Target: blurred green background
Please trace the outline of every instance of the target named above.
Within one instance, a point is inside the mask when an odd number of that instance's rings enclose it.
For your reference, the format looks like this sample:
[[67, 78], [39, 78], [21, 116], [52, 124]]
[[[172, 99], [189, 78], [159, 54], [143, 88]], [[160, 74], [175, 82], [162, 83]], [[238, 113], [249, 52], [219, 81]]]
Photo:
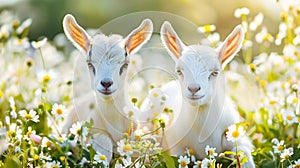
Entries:
[[276, 4], [276, 0], [171, 0], [89, 0], [0, 0], [0, 9], [1, 11], [9, 9], [15, 13], [16, 17], [22, 20], [31, 17], [33, 21], [29, 36], [33, 39], [35, 39], [41, 36], [46, 36], [51, 39], [57, 34], [62, 32], [62, 27], [61, 23], [64, 15], [70, 13], [74, 15], [83, 27], [88, 28], [97, 28], [109, 21], [120, 16], [134, 12], [145, 11], [160, 11], [167, 12], [182, 16], [200, 26], [207, 24], [214, 24], [217, 26], [217, 30], [221, 35], [222, 40], [228, 32], [229, 33], [235, 25], [240, 23], [240, 20], [234, 17], [235, 8], [246, 7], [250, 9], [250, 16], [253, 17], [261, 11], [265, 16], [264, 24], [268, 26], [269, 31], [273, 33], [278, 31], [278, 27], [273, 25], [277, 25], [280, 21], [280, 9]]

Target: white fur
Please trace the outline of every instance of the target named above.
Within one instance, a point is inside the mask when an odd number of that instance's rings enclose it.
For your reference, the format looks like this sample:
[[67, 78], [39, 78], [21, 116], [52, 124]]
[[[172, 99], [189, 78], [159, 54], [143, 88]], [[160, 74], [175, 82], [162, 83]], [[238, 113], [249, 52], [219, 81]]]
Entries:
[[[126, 38], [116, 35], [105, 36], [104, 34], [99, 34], [93, 37], [89, 36], [84, 29], [79, 26], [73, 16], [69, 14], [65, 16], [63, 23], [65, 33], [68, 38], [77, 48], [83, 52], [90, 67], [91, 84], [96, 93], [90, 94], [80, 100], [76, 109], [72, 109], [63, 127], [63, 132], [67, 132], [71, 125], [73, 123], [77, 121], [88, 121], [93, 118], [94, 122], [94, 132], [105, 132], [115, 142], [119, 140], [123, 137], [123, 133], [127, 131], [129, 121], [126, 115], [122, 111], [123, 107], [127, 105], [127, 100], [125, 96], [125, 90], [126, 68], [122, 68], [123, 64], [129, 63], [129, 54], [132, 54], [136, 52], [150, 39], [153, 29], [152, 23], [149, 19], [145, 19], [140, 26], [131, 32]], [[131, 47], [132, 43], [135, 34], [143, 30], [144, 40], [139, 42], [137, 46]], [[72, 23], [83, 37], [79, 40], [74, 37], [72, 29], [67, 23]], [[101, 83], [104, 79], [110, 79], [113, 83], [109, 88], [105, 88]], [[94, 104], [95, 108], [91, 109], [89, 104]], [[124, 57], [127, 51], [128, 56]], [[85, 41], [82, 44], [80, 40]]]
[[[179, 73], [179, 79], [181, 86], [181, 92], [168, 92], [169, 89], [173, 89], [174, 84], [168, 83], [171, 87], [166, 86], [164, 91], [169, 93], [169, 97], [182, 97], [182, 106], [181, 110], [175, 109], [175, 113], [179, 113], [177, 119], [165, 130], [164, 147], [169, 150], [170, 154], [175, 155], [183, 155], [186, 147], [192, 148], [195, 152], [197, 158], [203, 158], [207, 157], [204, 150], [206, 145], [210, 145], [212, 147], [216, 147], [218, 153], [228, 150], [235, 151], [235, 144], [228, 141], [225, 136], [225, 130], [231, 125], [240, 122], [239, 115], [232, 102], [225, 94], [225, 79], [221, 73], [215, 76], [212, 74], [215, 72], [220, 72], [225, 65], [233, 58], [240, 48], [243, 40], [244, 33], [241, 27], [237, 26], [224, 42], [220, 48], [216, 50], [210, 47], [197, 45], [185, 46], [179, 38], [169, 22], [165, 22], [162, 26], [161, 31], [161, 39], [168, 52], [176, 62], [176, 69]], [[238, 141], [238, 150], [243, 150], [247, 156], [249, 160], [244, 166], [255, 167], [251, 154], [252, 148], [252, 144], [246, 136]], [[228, 44], [231, 37], [235, 37], [239, 33], [239, 37], [233, 45], [235, 46], [234, 51], [229, 55], [224, 55], [230, 45]], [[176, 44], [179, 55], [172, 49], [166, 36], [167, 32], [176, 39]], [[201, 88], [193, 93], [188, 88]], [[178, 106], [178, 103], [172, 106]]]

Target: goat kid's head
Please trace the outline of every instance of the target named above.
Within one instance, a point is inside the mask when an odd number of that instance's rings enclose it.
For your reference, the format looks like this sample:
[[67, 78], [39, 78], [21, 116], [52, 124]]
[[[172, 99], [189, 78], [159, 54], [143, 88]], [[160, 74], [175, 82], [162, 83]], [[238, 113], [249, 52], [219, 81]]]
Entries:
[[120, 35], [114, 35], [106, 36], [103, 34], [98, 34], [93, 37], [90, 36], [82, 27], [78, 25], [75, 19], [72, 15], [68, 14], [64, 17], [63, 24], [64, 31], [67, 37], [74, 45], [78, 49], [84, 53], [86, 57], [86, 61], [89, 68], [92, 81], [92, 88], [97, 91], [101, 95], [105, 97], [110, 96], [115, 92], [116, 92], [118, 88], [123, 87], [127, 69], [129, 61], [129, 55], [134, 53], [138, 51], [150, 38], [152, 34], [153, 29], [153, 25], [150, 19], [145, 19], [141, 24], [141, 25], [131, 32], [127, 37], [123, 39]]
[[181, 80], [181, 84], [183, 96], [185, 98], [193, 105], [201, 105], [208, 104], [211, 100], [215, 92], [217, 92], [215, 84], [216, 83], [220, 73], [227, 63], [232, 60], [241, 47], [244, 36], [244, 31], [240, 25], [236, 26], [232, 32], [225, 40], [221, 46], [217, 49], [212, 48], [207, 46], [195, 45], [186, 46], [181, 40], [176, 33], [169, 22], [165, 21], [161, 28], [161, 39], [168, 52], [176, 62], [176, 70], [180, 80]]

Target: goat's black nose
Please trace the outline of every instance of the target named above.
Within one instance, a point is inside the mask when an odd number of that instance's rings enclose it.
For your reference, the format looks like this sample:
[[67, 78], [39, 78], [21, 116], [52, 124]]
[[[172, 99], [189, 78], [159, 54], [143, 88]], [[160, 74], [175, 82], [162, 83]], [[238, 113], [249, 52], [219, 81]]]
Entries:
[[105, 79], [101, 80], [100, 84], [106, 89], [108, 89], [113, 83], [113, 81], [112, 80], [108, 78], [103, 78]]
[[194, 94], [200, 90], [201, 90], [201, 88], [199, 84], [191, 84], [188, 86], [188, 90], [193, 94]]

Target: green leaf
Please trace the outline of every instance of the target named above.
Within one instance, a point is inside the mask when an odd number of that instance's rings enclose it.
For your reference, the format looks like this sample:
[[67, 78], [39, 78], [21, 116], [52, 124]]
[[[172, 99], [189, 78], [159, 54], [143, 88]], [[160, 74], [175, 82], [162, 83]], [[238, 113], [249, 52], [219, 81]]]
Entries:
[[162, 151], [162, 155], [165, 160], [166, 164], [166, 167], [169, 168], [174, 168], [175, 166], [174, 160], [173, 159], [168, 153], [164, 151], [163, 153]]
[[275, 161], [263, 161], [261, 165], [260, 166], [260, 167], [267, 168], [272, 168], [276, 167], [276, 165]]
[[21, 168], [22, 167], [21, 164], [20, 160], [19, 160], [15, 157], [11, 157], [13, 158], [7, 158], [4, 165], [4, 168]]

